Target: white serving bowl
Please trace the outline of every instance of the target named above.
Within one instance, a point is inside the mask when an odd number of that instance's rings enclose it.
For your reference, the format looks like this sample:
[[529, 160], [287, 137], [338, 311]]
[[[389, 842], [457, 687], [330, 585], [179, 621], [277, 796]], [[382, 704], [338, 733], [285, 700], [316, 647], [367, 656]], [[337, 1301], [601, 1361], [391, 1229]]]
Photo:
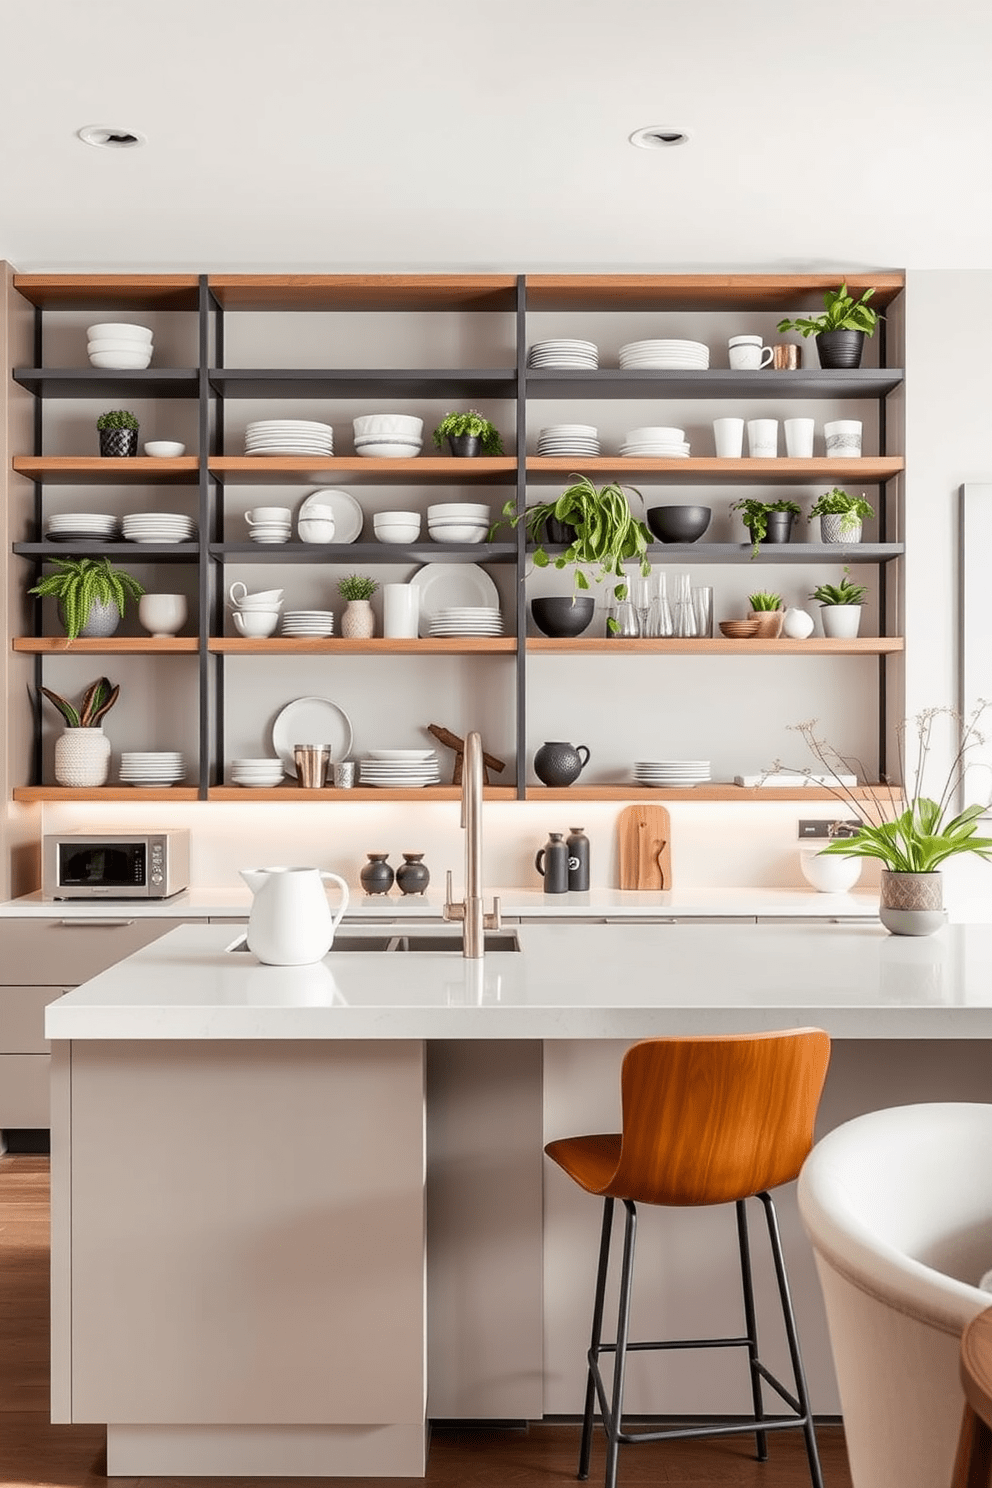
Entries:
[[103, 369], [140, 370], [148, 367], [151, 359], [151, 351], [143, 352], [103, 352], [90, 354], [90, 361], [93, 366]]
[[387, 510], [373, 514], [373, 523], [374, 527], [400, 522], [406, 524], [415, 523], [419, 526], [421, 519], [421, 513], [414, 511]]
[[661, 426], [654, 427], [650, 426], [626, 431], [626, 442], [636, 442], [641, 439], [650, 442], [663, 442], [679, 443], [684, 442], [685, 437], [684, 430], [676, 428]]
[[452, 518], [490, 521], [491, 514], [489, 505], [481, 503], [441, 503], [428, 506], [427, 514], [429, 520]]
[[397, 434], [412, 435], [419, 439], [422, 435], [424, 423], [423, 419], [417, 417], [395, 414], [376, 414], [353, 418], [353, 427], [355, 436], [374, 434]]
[[298, 538], [305, 543], [328, 544], [334, 542], [335, 532], [335, 523], [333, 519], [302, 518], [297, 522]]
[[87, 343], [87, 350], [89, 354], [104, 352], [108, 353], [119, 352], [134, 353], [139, 352], [151, 354], [153, 348], [150, 343], [105, 338]]
[[87, 327], [87, 335], [90, 340], [108, 339], [143, 342], [150, 345], [153, 339], [153, 333], [151, 329], [138, 325], [127, 323], [100, 323]]
[[489, 530], [487, 526], [451, 526], [442, 528], [430, 527], [430, 537], [434, 542], [445, 543], [476, 543], [484, 540]]
[[238, 610], [233, 613], [233, 622], [240, 635], [246, 638], [264, 638], [273, 635], [278, 625], [280, 614], [279, 610], [256, 610], [248, 611]]
[[151, 441], [143, 444], [143, 451], [146, 456], [157, 458], [177, 458], [185, 455], [186, 445], [173, 441]]
[[411, 458], [420, 454], [421, 444], [381, 444], [377, 442], [373, 442], [356, 447], [356, 452], [362, 457], [385, 458]]
[[420, 536], [420, 526], [410, 526], [406, 527], [398, 525], [393, 527], [376, 529], [375, 535], [378, 542], [399, 544], [416, 542]]

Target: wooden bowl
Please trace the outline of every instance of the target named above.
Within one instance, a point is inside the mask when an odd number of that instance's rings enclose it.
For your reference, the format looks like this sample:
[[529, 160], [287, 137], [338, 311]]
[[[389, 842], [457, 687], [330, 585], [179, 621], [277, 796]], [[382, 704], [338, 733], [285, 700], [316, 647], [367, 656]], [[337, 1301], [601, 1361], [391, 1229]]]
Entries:
[[760, 627], [760, 621], [754, 620], [734, 620], [719, 622], [719, 628], [723, 635], [729, 638], [740, 639], [748, 638], [756, 635]]

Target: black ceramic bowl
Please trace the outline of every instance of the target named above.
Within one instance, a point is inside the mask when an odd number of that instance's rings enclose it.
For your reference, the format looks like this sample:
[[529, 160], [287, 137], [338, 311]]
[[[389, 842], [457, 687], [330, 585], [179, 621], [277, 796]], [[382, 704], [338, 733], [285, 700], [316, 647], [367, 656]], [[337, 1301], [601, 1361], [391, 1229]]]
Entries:
[[573, 600], [570, 596], [562, 597], [540, 597], [531, 601], [531, 610], [535, 623], [544, 635], [553, 638], [575, 638], [586, 630], [593, 618], [595, 603], [592, 597], [577, 597]]
[[690, 543], [699, 539], [708, 528], [711, 517], [711, 507], [688, 505], [668, 505], [648, 509], [646, 514], [648, 526], [656, 538], [663, 543]]

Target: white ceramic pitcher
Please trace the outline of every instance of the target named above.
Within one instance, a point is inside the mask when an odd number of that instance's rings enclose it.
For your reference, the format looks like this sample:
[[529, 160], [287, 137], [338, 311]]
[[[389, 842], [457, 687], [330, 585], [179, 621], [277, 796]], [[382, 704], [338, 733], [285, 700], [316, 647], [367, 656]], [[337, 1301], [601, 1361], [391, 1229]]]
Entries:
[[[307, 965], [321, 960], [332, 945], [335, 931], [348, 905], [349, 891], [343, 879], [331, 872], [310, 867], [275, 866], [240, 870], [242, 877], [254, 894], [248, 922], [247, 945], [263, 964], [281, 966]], [[323, 885], [328, 879], [341, 886], [342, 900], [336, 914], [332, 914]]]

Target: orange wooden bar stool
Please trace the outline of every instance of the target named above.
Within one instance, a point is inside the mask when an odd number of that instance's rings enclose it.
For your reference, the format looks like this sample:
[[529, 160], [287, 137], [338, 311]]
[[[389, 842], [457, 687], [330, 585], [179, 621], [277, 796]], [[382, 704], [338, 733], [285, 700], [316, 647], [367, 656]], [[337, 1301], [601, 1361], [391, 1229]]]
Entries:
[[[595, 1405], [598, 1401], [607, 1439], [606, 1488], [615, 1488], [619, 1444], [755, 1432], [758, 1459], [767, 1458], [767, 1431], [802, 1427], [814, 1488], [822, 1488], [822, 1475], [771, 1189], [796, 1178], [813, 1142], [813, 1127], [829, 1060], [830, 1039], [821, 1029], [801, 1029], [767, 1034], [650, 1039], [635, 1044], [626, 1052], [621, 1070], [622, 1133], [561, 1138], [544, 1149], [584, 1191], [604, 1197], [602, 1235], [594, 1305], [578, 1478], [588, 1478]], [[745, 1335], [725, 1338], [648, 1342], [629, 1342], [630, 1304], [638, 1203], [678, 1207], [735, 1203], [743, 1290]], [[754, 1416], [657, 1431], [625, 1432], [622, 1426], [625, 1361], [630, 1350], [735, 1347], [747, 1350]], [[759, 1360], [745, 1200], [755, 1195], [764, 1207], [795, 1383], [793, 1395]], [[615, 1344], [601, 1341], [615, 1200], [623, 1201], [626, 1217]], [[790, 1407], [791, 1415], [765, 1415], [762, 1380]], [[607, 1394], [599, 1362], [601, 1353], [615, 1354], [611, 1392]]]

